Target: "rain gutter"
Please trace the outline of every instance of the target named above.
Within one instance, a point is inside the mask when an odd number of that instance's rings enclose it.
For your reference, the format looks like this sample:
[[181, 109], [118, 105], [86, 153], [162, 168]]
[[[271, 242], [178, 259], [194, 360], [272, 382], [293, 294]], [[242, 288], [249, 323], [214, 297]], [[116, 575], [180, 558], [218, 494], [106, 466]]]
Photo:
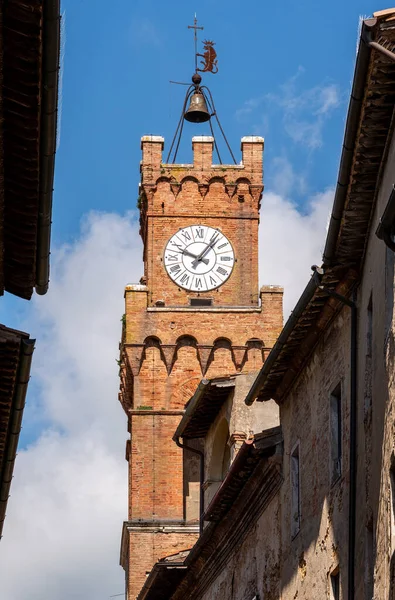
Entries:
[[56, 135], [58, 108], [58, 86], [60, 43], [60, 0], [45, 0], [43, 10], [43, 71], [41, 93], [40, 150], [40, 165], [39, 206], [37, 244], [36, 279], [35, 289], [38, 294], [43, 295], [47, 293], [49, 282], [49, 268], [51, 225], [53, 189], [54, 183], [54, 171], [56, 147]]
[[0, 475], [0, 538], [1, 540], [9, 494], [13, 473], [22, 419], [30, 373], [32, 357], [34, 349], [35, 340], [22, 340], [21, 347], [20, 360], [12, 403], [8, 434], [6, 444], [3, 469]]

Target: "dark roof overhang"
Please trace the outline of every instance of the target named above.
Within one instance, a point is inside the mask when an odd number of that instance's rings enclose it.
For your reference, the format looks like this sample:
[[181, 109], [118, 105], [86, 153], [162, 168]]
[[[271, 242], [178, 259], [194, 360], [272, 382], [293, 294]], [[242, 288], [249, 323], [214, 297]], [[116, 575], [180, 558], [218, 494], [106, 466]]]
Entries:
[[[345, 296], [349, 296], [358, 279], [363, 262], [371, 219], [394, 127], [393, 113], [395, 104], [395, 54], [390, 58], [395, 48], [394, 10], [377, 13], [377, 17], [363, 22], [347, 119], [337, 185], [324, 252], [321, 283], [323, 287]], [[316, 276], [308, 284], [255, 381], [245, 401], [250, 405], [256, 399], [262, 401], [272, 399], [281, 402], [310, 356], [321, 335], [344, 305], [317, 286]]]
[[187, 439], [192, 439], [205, 437], [211, 425], [219, 413], [224, 403], [227, 399], [235, 386], [235, 377], [229, 377], [217, 378], [209, 380], [204, 379], [200, 382], [194, 395], [190, 400], [186, 407], [185, 413], [173, 437], [173, 441], [180, 438]]
[[0, 325], [0, 538], [2, 533], [13, 472], [27, 389], [30, 373], [31, 362], [35, 341], [29, 339], [28, 335], [22, 332], [13, 330]]
[[55, 0], [16, 0], [12, 2], [1, 2], [3, 38], [0, 42], [0, 54], [2, 62], [2, 71], [0, 79], [0, 91], [2, 99], [0, 161], [4, 177], [0, 185], [0, 294], [6, 291], [29, 300], [35, 287], [38, 294], [45, 294], [48, 288], [49, 271], [50, 237], [56, 137], [60, 34], [60, 0]]
[[[277, 449], [281, 450], [283, 440], [281, 426], [266, 430], [243, 443], [225, 478], [204, 514], [203, 517], [205, 521], [212, 521], [219, 522], [232, 506], [251, 476], [260, 461], [264, 458], [268, 458], [274, 455]], [[269, 492], [278, 481], [279, 474], [277, 470], [272, 470], [268, 475], [265, 485], [259, 492], [263, 494], [268, 490]]]
[[186, 572], [187, 568], [184, 561], [190, 550], [165, 558], [159, 561], [154, 565], [136, 600], [168, 600], [176, 589]]

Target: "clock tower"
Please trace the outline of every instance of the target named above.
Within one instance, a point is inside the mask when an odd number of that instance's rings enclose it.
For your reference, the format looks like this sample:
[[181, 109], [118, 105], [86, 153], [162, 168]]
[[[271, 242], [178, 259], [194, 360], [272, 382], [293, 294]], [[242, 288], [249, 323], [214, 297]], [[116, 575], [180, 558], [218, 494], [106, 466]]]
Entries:
[[193, 547], [199, 533], [199, 473], [196, 454], [176, 446], [172, 439], [185, 407], [201, 379], [259, 370], [282, 328], [282, 289], [275, 286], [258, 287], [258, 231], [260, 202], [263, 189], [262, 173], [263, 137], [245, 136], [241, 141], [242, 162], [238, 165], [213, 164], [213, 137], [197, 136], [192, 139], [193, 164], [166, 164], [162, 162], [163, 137], [146, 135], [142, 140], [141, 184], [139, 189], [140, 231], [144, 245], [144, 275], [139, 284], [127, 285], [125, 291], [125, 314], [121, 345], [121, 371], [120, 400], [127, 416], [130, 436], [126, 449], [126, 458], [129, 464], [129, 515], [122, 531], [121, 563], [125, 570], [128, 600], [136, 599], [148, 573], [160, 558]]

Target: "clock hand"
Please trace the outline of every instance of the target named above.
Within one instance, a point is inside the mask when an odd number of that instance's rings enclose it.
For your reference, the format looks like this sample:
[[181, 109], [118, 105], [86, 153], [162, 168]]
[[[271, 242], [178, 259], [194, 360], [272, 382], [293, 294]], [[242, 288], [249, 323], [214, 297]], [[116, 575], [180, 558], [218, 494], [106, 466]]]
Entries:
[[[192, 253], [185, 249], [184, 249], [182, 253], [185, 255], [189, 256], [195, 259], [199, 258], [198, 257], [197, 255]], [[202, 263], [203, 262], [208, 265], [209, 261], [208, 259], [202, 259]]]
[[208, 253], [210, 249], [212, 249], [217, 241], [218, 241], [219, 233], [217, 233], [206, 247], [200, 254], [192, 263], [192, 268], [196, 269], [199, 262], [203, 261], [203, 257]]

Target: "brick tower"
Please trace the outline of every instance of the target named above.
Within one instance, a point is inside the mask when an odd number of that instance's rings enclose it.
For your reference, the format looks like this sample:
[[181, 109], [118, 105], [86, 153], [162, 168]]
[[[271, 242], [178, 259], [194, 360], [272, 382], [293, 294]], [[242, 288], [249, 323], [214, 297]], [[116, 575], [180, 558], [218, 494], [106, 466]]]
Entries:
[[141, 234], [144, 245], [144, 276], [139, 285], [127, 285], [125, 291], [125, 315], [121, 347], [121, 383], [120, 400], [127, 415], [130, 439], [127, 443], [126, 458], [129, 464], [129, 520], [124, 523], [121, 548], [121, 563], [125, 570], [128, 599], [133, 600], [137, 597], [148, 572], [159, 558], [192, 547], [198, 536], [198, 472], [195, 455], [176, 446], [172, 439], [186, 404], [201, 379], [258, 370], [273, 345], [282, 326], [282, 289], [275, 287], [258, 288], [258, 231], [260, 200], [263, 188], [262, 175], [263, 139], [255, 136], [241, 138], [242, 161], [240, 165], [212, 165], [213, 138], [202, 136], [192, 138], [193, 164], [162, 164], [163, 137], [145, 135], [142, 139], [141, 181], [139, 199]]

